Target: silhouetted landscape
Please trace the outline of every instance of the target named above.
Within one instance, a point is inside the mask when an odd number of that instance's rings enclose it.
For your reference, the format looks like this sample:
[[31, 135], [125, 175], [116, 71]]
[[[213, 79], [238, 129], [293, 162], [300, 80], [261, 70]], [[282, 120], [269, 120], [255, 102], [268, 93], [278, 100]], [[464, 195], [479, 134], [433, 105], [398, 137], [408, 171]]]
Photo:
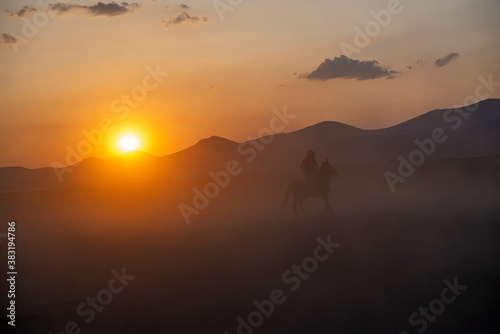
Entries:
[[481, 334], [500, 333], [500, 165], [500, 0], [372, 0], [368, 1], [232, 0], [141, 0], [130, 2], [107, 0], [1, 0], [0, 5], [0, 283], [1, 334]]
[[[430, 111], [400, 124], [377, 130], [366, 130], [333, 121], [325, 121], [299, 130], [260, 138], [262, 148], [215, 136], [207, 138], [184, 150], [160, 157], [137, 151], [109, 159], [87, 158], [67, 172], [51, 168], [29, 169], [18, 167], [0, 167], [1, 221], [17, 221], [17, 257], [17, 320], [19, 333], [60, 333], [69, 321], [75, 321], [83, 333], [315, 333], [416, 333], [420, 329], [429, 333], [491, 333], [498, 331], [500, 263], [500, 99], [490, 99], [479, 102], [467, 118], [446, 120], [447, 109]], [[287, 184], [302, 177], [299, 165], [309, 148], [315, 151], [319, 162], [328, 159], [339, 174], [332, 178], [329, 199], [333, 214], [320, 214], [324, 206], [317, 197], [305, 200], [305, 217], [296, 217], [289, 202], [281, 207]], [[122, 268], [134, 277], [88, 324], [76, 309], [88, 297], [95, 297]], [[403, 156], [405, 162], [418, 147], [414, 140], [427, 140], [438, 127], [446, 136], [415, 169], [391, 190], [386, 174], [400, 175]], [[338, 244], [334, 252], [303, 278], [286, 281], [282, 275], [314, 254], [320, 238]], [[435, 317], [417, 316], [409, 323], [410, 316], [441, 296], [445, 280], [467, 286]], [[269, 300], [273, 290], [280, 289], [286, 298], [254, 328], [248, 324], [248, 316], [257, 309], [253, 301]], [[206, 184], [217, 184], [213, 175], [228, 170], [229, 161], [236, 161], [241, 171], [230, 175], [214, 196], [205, 194]], [[179, 205], [193, 207], [197, 189], [206, 202], [186, 219]], [[242, 328], [239, 316], [247, 323]]]

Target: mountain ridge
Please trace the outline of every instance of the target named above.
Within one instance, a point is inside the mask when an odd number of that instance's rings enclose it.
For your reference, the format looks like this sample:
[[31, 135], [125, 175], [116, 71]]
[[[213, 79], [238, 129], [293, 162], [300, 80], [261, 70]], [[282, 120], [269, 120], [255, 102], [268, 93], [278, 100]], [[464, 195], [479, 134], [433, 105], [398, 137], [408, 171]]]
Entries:
[[[335, 121], [323, 121], [292, 132], [276, 134], [271, 143], [263, 140], [259, 149], [253, 147], [250, 141], [240, 143], [216, 135], [201, 139], [195, 144], [187, 148], [165, 156], [157, 156], [141, 151], [131, 152], [115, 157], [105, 159], [92, 157], [70, 166], [64, 173], [64, 183], [56, 179], [57, 173], [62, 174], [63, 169], [56, 169], [49, 167], [31, 169], [18, 166], [0, 168], [0, 191], [8, 191], [37, 188], [52, 188], [109, 182], [139, 178], [152, 181], [169, 177], [191, 178], [197, 175], [206, 175], [211, 171], [223, 170], [225, 163], [230, 160], [246, 162], [239, 150], [240, 145], [252, 150], [259, 158], [249, 164], [245, 169], [245, 173], [258, 173], [282, 170], [296, 170], [304, 154], [310, 149], [316, 150], [318, 159], [329, 158], [332, 162], [346, 165], [369, 164], [378, 164], [393, 160], [399, 155], [407, 154], [416, 148], [414, 140], [428, 138], [433, 129], [451, 125], [444, 124], [443, 115], [448, 109], [435, 109], [416, 117], [390, 127], [372, 130], [359, 128]], [[441, 145], [431, 159], [453, 158], [461, 155], [475, 156], [500, 154], [500, 134], [498, 130], [500, 115], [500, 99], [488, 99], [477, 103], [477, 107], [464, 122], [459, 131], [450, 131], [448, 141]], [[469, 108], [473, 105], [461, 108]]]

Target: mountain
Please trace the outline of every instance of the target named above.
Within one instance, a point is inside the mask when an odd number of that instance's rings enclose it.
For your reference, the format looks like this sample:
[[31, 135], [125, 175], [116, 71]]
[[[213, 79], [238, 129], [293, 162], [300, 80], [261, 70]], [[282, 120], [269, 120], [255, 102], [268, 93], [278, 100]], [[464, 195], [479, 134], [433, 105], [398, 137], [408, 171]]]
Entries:
[[[445, 122], [445, 114], [449, 112], [450, 109], [436, 109], [422, 115], [388, 128], [377, 130], [375, 132], [388, 135], [405, 135], [416, 134], [430, 131], [434, 128], [439, 127], [449, 128], [455, 122]], [[468, 128], [477, 126], [485, 122], [495, 120], [500, 118], [500, 99], [487, 99], [471, 105], [456, 109], [461, 109], [468, 118], [464, 119], [462, 124], [464, 128]]]
[[195, 171], [201, 167], [214, 167], [219, 165], [221, 161], [224, 161], [233, 155], [237, 152], [238, 143], [218, 136], [213, 136], [208, 138], [200, 140], [200, 141], [191, 147], [167, 156], [160, 158], [166, 163], [172, 165], [176, 164], [182, 167], [183, 170]]
[[60, 187], [60, 183], [59, 183], [53, 168], [45, 167], [47, 168], [32, 169], [34, 170], [21, 167], [4, 167], [0, 169], [0, 192], [7, 192], [25, 190], [35, 190], [52, 188], [56, 188]]
[[[275, 170], [296, 170], [304, 156], [306, 151], [310, 149], [316, 150], [318, 159], [328, 159], [332, 162], [347, 165], [380, 164], [396, 160], [399, 155], [408, 156], [413, 150], [418, 149], [414, 140], [424, 140], [430, 138], [432, 131], [437, 128], [442, 128], [447, 137], [446, 141], [437, 145], [434, 153], [426, 159], [432, 160], [450, 157], [463, 157], [500, 154], [500, 133], [497, 128], [500, 117], [500, 99], [489, 99], [474, 105], [461, 108], [461, 114], [445, 109], [441, 110], [434, 110], [410, 120], [391, 127], [374, 130], [365, 130], [336, 122], [323, 122], [291, 133], [276, 135], [274, 141], [266, 149], [259, 153], [259, 159], [248, 166], [248, 171], [257, 172], [267, 172]], [[462, 114], [470, 117], [462, 119]], [[459, 125], [456, 130], [451, 127]]]
[[132, 152], [110, 159], [89, 158], [76, 165], [62, 169], [44, 168], [31, 170], [19, 167], [10, 167], [0, 168], [0, 192], [35, 190], [51, 188], [96, 186], [106, 184], [138, 184], [146, 182], [159, 183], [182, 179], [190, 181], [206, 178], [210, 171], [216, 172], [225, 169], [228, 160], [237, 160], [245, 174], [284, 171], [297, 171], [308, 149], [316, 150], [318, 160], [328, 159], [332, 162], [346, 166], [355, 165], [383, 164], [395, 161], [399, 155], [406, 157], [417, 148], [415, 141], [429, 139], [434, 128], [442, 128], [446, 135], [446, 140], [442, 143], [436, 144], [436, 151], [426, 160], [492, 155], [500, 155], [500, 99], [488, 99], [471, 106], [461, 108], [459, 114], [445, 109], [434, 110], [400, 124], [388, 128], [373, 130], [365, 130], [338, 122], [326, 121], [292, 132], [277, 134], [272, 137], [255, 139], [260, 144], [256, 146], [255, 140], [239, 143], [223, 138], [215, 136], [201, 140], [191, 147], [163, 157], [159, 157], [140, 152]]
[[366, 133], [366, 131], [355, 127], [338, 122], [332, 121], [324, 121], [314, 125], [289, 133], [277, 135], [276, 142], [283, 141], [287, 143], [293, 143], [299, 145], [302, 143], [306, 143], [315, 147], [320, 145], [325, 142], [337, 142], [362, 135]]

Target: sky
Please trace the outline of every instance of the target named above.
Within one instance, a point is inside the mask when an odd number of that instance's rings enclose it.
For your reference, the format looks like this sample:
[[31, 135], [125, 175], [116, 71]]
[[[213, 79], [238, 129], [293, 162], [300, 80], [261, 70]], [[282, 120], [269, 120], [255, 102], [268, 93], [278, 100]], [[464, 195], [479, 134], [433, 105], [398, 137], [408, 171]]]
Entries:
[[[90, 157], [110, 158], [119, 154], [116, 143], [123, 133], [137, 133], [143, 143], [141, 150], [161, 156], [189, 147], [201, 139], [215, 135], [241, 142], [268, 126], [276, 108], [297, 115], [283, 132], [289, 132], [326, 120], [336, 121], [367, 129], [381, 128], [397, 124], [434, 109], [463, 105], [466, 98], [474, 95], [480, 76], [500, 81], [499, 0], [400, 0], [321, 0], [307, 1], [285, 0], [221, 0], [109, 2], [104, 1], [74, 0], [66, 2], [0, 0], [0, 152], [0, 166], [20, 166], [30, 168], [65, 165]], [[491, 93], [491, 97], [500, 97], [500, 89]]]

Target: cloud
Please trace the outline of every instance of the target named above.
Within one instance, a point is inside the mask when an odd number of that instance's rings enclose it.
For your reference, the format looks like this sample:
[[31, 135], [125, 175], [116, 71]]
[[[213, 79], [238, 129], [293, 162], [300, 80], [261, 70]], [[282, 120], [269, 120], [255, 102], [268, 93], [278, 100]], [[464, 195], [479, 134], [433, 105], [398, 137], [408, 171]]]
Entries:
[[21, 40], [9, 34], [5, 33], [4, 32], [1, 36], [0, 40], [0, 44], [13, 45], [15, 45], [22, 44]]
[[24, 17], [28, 14], [33, 12], [37, 12], [39, 10], [32, 6], [24, 6], [19, 10], [14, 12], [7, 10], [5, 11], [12, 17]]
[[421, 59], [416, 60], [412, 65], [405, 66], [407, 67], [407, 69], [411, 70], [415, 68], [420, 67], [425, 65], [425, 62]]
[[114, 2], [108, 3], [97, 2], [99, 3], [88, 6], [82, 5], [63, 3], [49, 4], [49, 10], [54, 11], [59, 15], [70, 13], [80, 13], [85, 14], [91, 16], [99, 16], [112, 17], [119, 16], [130, 13], [136, 10], [140, 5], [136, 3], [132, 3], [122, 2], [120, 5]]
[[175, 16], [165, 20], [161, 20], [161, 24], [163, 24], [165, 30], [167, 30], [173, 27], [186, 23], [196, 24], [201, 23], [206, 23], [209, 19], [209, 17], [205, 16], [201, 18], [197, 16], [191, 15], [186, 11], [181, 12]]
[[381, 78], [381, 77], [394, 78], [393, 74], [399, 73], [387, 67], [380, 66], [378, 62], [374, 60], [370, 61], [363, 61], [351, 59], [344, 55], [332, 59], [325, 59], [325, 61], [319, 65], [317, 69], [310, 73], [301, 74], [298, 78], [306, 78], [310, 80], [327, 80], [337, 78], [350, 79], [365, 80]]
[[[48, 4], [45, 11], [53, 13], [57, 15], [76, 14], [86, 15], [92, 17], [100, 16], [107, 17], [115, 17], [131, 13], [141, 6], [137, 3], [131, 3], [123, 2], [120, 4], [114, 2], [108, 3], [99, 2], [93, 5], [82, 5], [66, 3], [56, 3]], [[10, 16], [24, 17], [31, 13], [42, 11], [44, 11], [31, 6], [25, 6], [16, 12], [9, 12]]]
[[[191, 9], [191, 7], [185, 4], [180, 3], [175, 5], [174, 6], [181, 9]], [[167, 9], [171, 7], [172, 6], [166, 5], [163, 7]]]
[[137, 3], [131, 3], [123, 2], [119, 5], [113, 2], [114, 3], [103, 4], [105, 3], [98, 2], [96, 5], [88, 6], [87, 9], [91, 16], [117, 16], [127, 14], [136, 10], [140, 5]]
[[438, 58], [435, 62], [435, 66], [437, 67], [441, 67], [445, 66], [454, 59], [458, 57], [460, 55], [458, 54], [459, 53], [453, 52], [441, 58]]

